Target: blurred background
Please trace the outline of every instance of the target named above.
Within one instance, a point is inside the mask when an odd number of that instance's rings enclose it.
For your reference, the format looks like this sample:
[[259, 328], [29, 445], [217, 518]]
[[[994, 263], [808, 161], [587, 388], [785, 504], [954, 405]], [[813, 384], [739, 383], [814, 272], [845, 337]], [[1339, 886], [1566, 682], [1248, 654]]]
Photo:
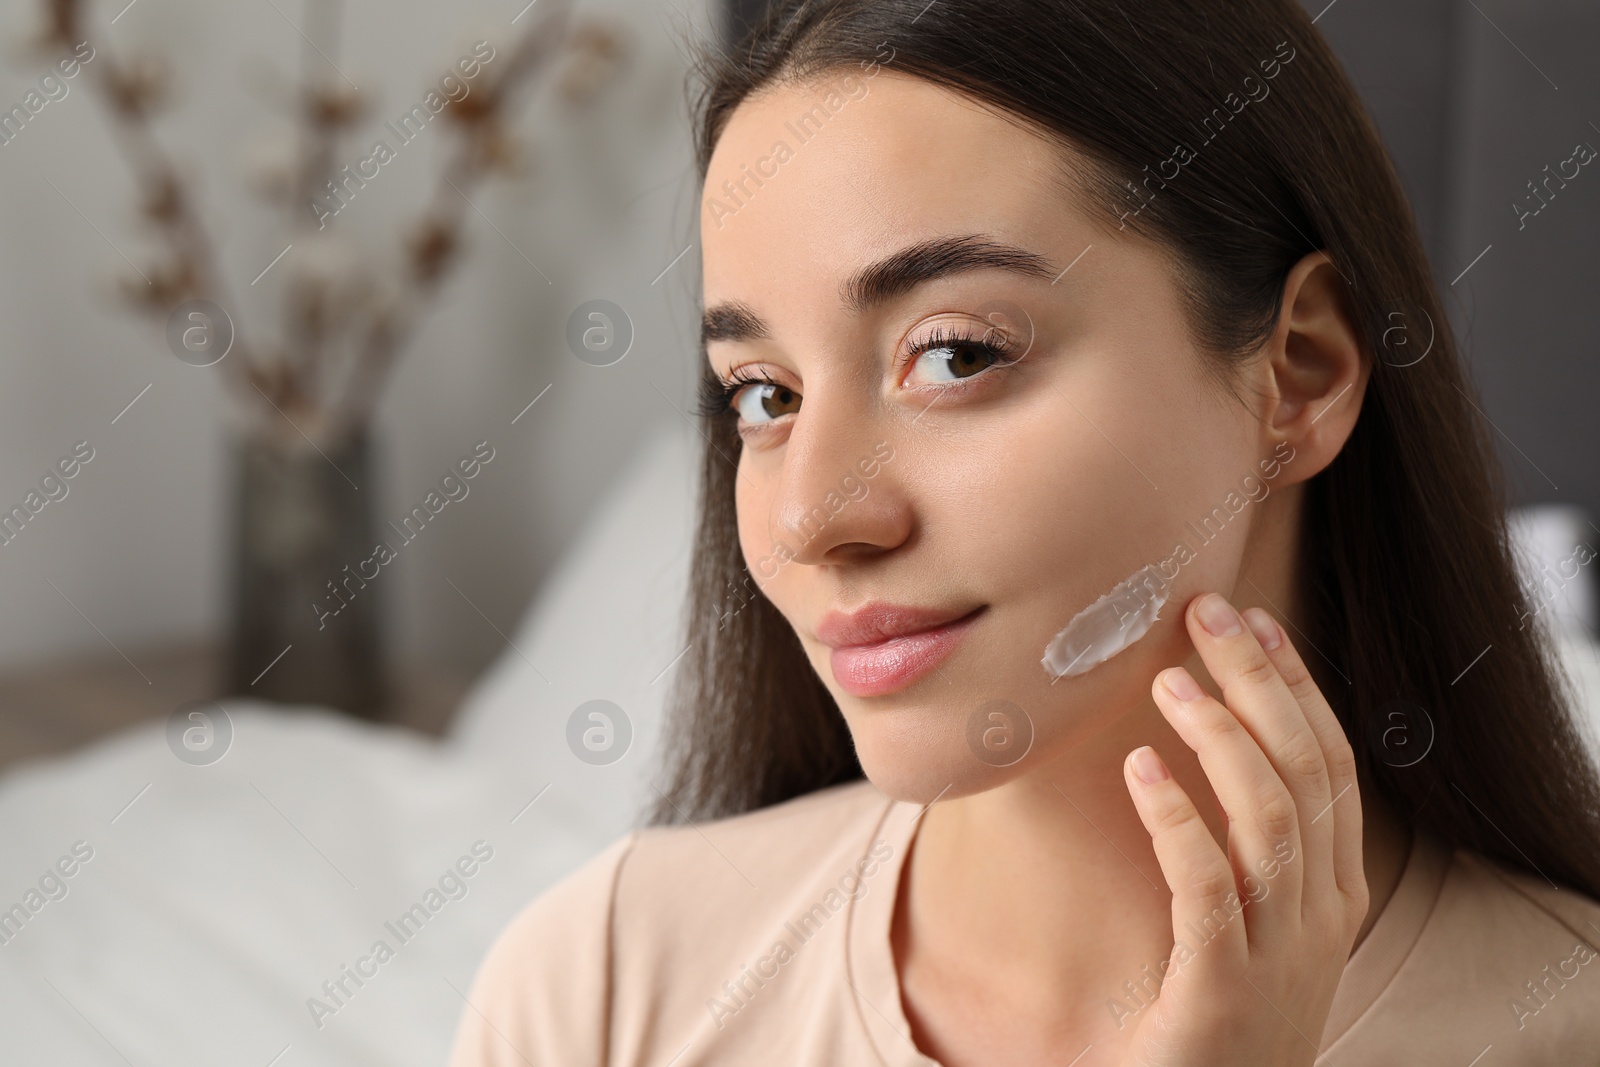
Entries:
[[[109, 60], [132, 82], [148, 64], [165, 64], [150, 121], [206, 227], [239, 337], [264, 362], [309, 330], [291, 308], [305, 289], [323, 298], [334, 320], [397, 270], [464, 133], [452, 110], [475, 104], [541, 11], [521, 5], [271, 1], [241, 9], [144, 0], [83, 6], [82, 38], [99, 52], [14, 138], [1, 145], [0, 318], [7, 357], [0, 372], [0, 502], [11, 507], [80, 440], [95, 458], [0, 552], [0, 665], [5, 734], [0, 759], [78, 739], [41, 731], [75, 727], [9, 714], [24, 704], [48, 712], [55, 687], [103, 682], [90, 696], [108, 717], [164, 712], [181, 699], [210, 695], [226, 654], [235, 579], [237, 460], [230, 454], [232, 401], [254, 402], [298, 443], [310, 420], [271, 387], [235, 398], [224, 373], [240, 351], [202, 369], [172, 355], [162, 283], [174, 260], [118, 145], [135, 123], [110, 117], [95, 76]], [[411, 676], [394, 710], [433, 723], [497, 652], [550, 564], [651, 429], [682, 420], [695, 339], [690, 288], [698, 261], [685, 253], [697, 224], [685, 115], [683, 46], [712, 32], [717, 13], [684, 4], [586, 3], [573, 17], [568, 45], [510, 96], [496, 122], [512, 160], [478, 185], [442, 186], [462, 216], [457, 257], [431, 300], [392, 294], [419, 319], [375, 408], [366, 476], [321, 466], [380, 523], [397, 524], [482, 440], [496, 452], [463, 501], [449, 505], [401, 554], [351, 607], [377, 604], [388, 663]], [[380, 138], [396, 151], [319, 226], [309, 195], [260, 192], [293, 169], [310, 133], [300, 115], [307, 79], [329, 109], [354, 94], [361, 113], [331, 129], [331, 170], [360, 165]], [[602, 370], [574, 359], [564, 339], [567, 318], [582, 302], [603, 297], [626, 309], [636, 340], [624, 360]], [[18, 104], [52, 68], [45, 54], [27, 49], [53, 3], [9, 3], [0, 101]], [[470, 91], [405, 143], [388, 130], [451, 74]], [[498, 52], [472, 80], [454, 69], [479, 40]], [[359, 540], [316, 585], [372, 553]], [[291, 675], [309, 640], [273, 669]], [[153, 289], [154, 314], [132, 306]], [[295, 607], [315, 623], [308, 594]]]
[[[478, 957], [517, 907], [630, 825], [649, 788], [656, 719], [677, 658], [694, 481], [698, 211], [685, 80], [693, 48], [720, 48], [762, 9], [751, 0], [536, 0], [268, 0], [224, 7], [191, 0], [11, 0], [0, 14], [0, 745], [0, 1010], [6, 1062], [63, 1062], [423, 1063], [441, 1061]], [[1600, 543], [1600, 444], [1596, 243], [1600, 236], [1600, 172], [1572, 171], [1576, 145], [1600, 146], [1600, 8], [1586, 0], [1314, 0], [1306, 4], [1368, 102], [1410, 194], [1514, 492], [1530, 583], [1587, 671], [1595, 622], [1590, 570], [1551, 579], [1579, 545]], [[367, 986], [324, 989], [479, 840], [498, 850], [466, 892]], [[95, 856], [43, 886], [60, 857]], [[1421, 353], [1427, 326], [1407, 323]]]

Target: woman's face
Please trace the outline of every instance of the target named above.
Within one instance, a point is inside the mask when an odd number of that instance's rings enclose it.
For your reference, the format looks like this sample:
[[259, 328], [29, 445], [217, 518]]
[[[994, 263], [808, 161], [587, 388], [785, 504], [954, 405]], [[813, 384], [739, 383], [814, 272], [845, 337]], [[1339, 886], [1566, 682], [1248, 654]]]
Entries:
[[[709, 362], [718, 376], [772, 383], [739, 386], [737, 506], [741, 549], [753, 579], [791, 625], [848, 723], [866, 774], [889, 795], [920, 802], [987, 789], [1058, 757], [1147, 700], [1154, 673], [1190, 657], [1180, 609], [1198, 590], [1232, 591], [1265, 495], [1290, 480], [1250, 402], [1249, 377], [1234, 397], [1217, 384], [1192, 341], [1164, 250], [1115, 227], [1115, 204], [1089, 215], [1066, 192], [1062, 152], [1039, 135], [926, 81], [876, 68], [829, 75], [748, 98], [733, 114], [710, 161], [701, 226]], [[1147, 564], [1164, 565], [1170, 601], [1149, 633], [1093, 670], [1057, 677], [1041, 664], [1047, 645], [1082, 610]], [[916, 610], [875, 617], [884, 605]]]

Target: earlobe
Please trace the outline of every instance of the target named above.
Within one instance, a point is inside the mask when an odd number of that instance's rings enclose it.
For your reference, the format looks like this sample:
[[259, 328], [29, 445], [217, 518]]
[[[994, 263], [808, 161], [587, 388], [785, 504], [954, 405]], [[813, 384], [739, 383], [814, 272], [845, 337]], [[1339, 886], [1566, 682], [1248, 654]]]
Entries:
[[1304, 461], [1296, 464], [1295, 481], [1305, 480], [1326, 467], [1342, 448], [1356, 424], [1369, 369], [1361, 336], [1345, 298], [1345, 281], [1327, 254], [1318, 250], [1302, 258], [1286, 277], [1280, 320], [1269, 343], [1268, 358], [1276, 394], [1266, 418], [1275, 443], [1292, 448]]

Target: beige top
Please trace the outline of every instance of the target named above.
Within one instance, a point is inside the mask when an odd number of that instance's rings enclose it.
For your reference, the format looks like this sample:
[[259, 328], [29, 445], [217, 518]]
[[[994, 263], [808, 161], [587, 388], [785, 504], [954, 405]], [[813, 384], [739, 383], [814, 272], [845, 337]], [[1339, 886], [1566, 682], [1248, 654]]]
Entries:
[[[768, 1064], [814, 1067], [938, 1067], [910, 1041], [889, 936], [900, 869], [919, 824], [919, 806], [891, 800], [865, 780], [697, 827], [655, 827], [629, 833], [528, 905], [499, 937], [480, 969], [457, 1033], [450, 1067], [691, 1067]], [[1321, 1044], [1327, 1061], [1340, 1067], [1447, 1065], [1454, 1067], [1575, 1067], [1600, 1060], [1600, 903], [1418, 833], [1396, 890], [1343, 971]], [[1106, 990], [1121, 1003], [1125, 1013], [1138, 1008], [1128, 991]]]

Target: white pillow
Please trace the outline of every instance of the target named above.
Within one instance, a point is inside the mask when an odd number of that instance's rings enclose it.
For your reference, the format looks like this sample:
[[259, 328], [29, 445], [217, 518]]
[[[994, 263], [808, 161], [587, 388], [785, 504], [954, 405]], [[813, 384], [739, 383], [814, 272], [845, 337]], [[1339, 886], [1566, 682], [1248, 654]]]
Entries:
[[1513, 509], [1509, 515], [1508, 525], [1530, 602], [1528, 606], [1535, 616], [1545, 616], [1554, 627], [1588, 636], [1600, 629], [1591, 575], [1585, 561], [1594, 562], [1593, 546], [1600, 540], [1583, 507], [1565, 504], [1546, 504]]
[[[548, 780], [568, 790], [620, 835], [656, 794], [649, 781], [655, 776], [660, 720], [672, 674], [683, 665], [683, 619], [698, 482], [699, 437], [694, 427], [680, 418], [648, 438], [597, 511], [550, 572], [502, 654], [468, 694], [447, 739], [463, 751], [511, 763], [535, 785]], [[579, 759], [568, 741], [569, 720], [580, 705], [595, 699], [611, 700], [623, 710], [633, 735], [626, 753], [614, 763], [594, 766]]]
[[1600, 536], [1584, 508], [1565, 504], [1546, 504], [1513, 509], [1508, 522], [1531, 614], [1525, 623], [1543, 625], [1553, 639], [1562, 666], [1573, 685], [1578, 723], [1592, 752], [1600, 761], [1600, 646], [1593, 637], [1600, 629], [1600, 613], [1597, 609], [1593, 571], [1600, 563], [1595, 560], [1595, 547], [1600, 545]]

